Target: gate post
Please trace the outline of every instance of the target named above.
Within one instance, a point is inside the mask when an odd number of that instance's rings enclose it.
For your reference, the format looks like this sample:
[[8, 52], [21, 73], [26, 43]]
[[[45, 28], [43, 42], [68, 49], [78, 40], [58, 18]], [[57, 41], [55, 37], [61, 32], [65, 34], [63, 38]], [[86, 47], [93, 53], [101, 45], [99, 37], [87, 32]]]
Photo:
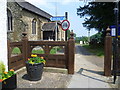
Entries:
[[[22, 40], [22, 48], [23, 46], [22, 50], [24, 62], [29, 58], [28, 57], [28, 41], [27, 34], [28, 33], [24, 32], [21, 34], [23, 35]], [[26, 63], [24, 63], [24, 64], [25, 64]]]
[[105, 54], [104, 59], [104, 75], [107, 76], [111, 76], [111, 67], [112, 53], [112, 38], [110, 34], [111, 31], [109, 27], [106, 29], [105, 45], [104, 50]]
[[74, 74], [74, 61], [75, 47], [75, 43], [73, 29], [70, 34], [71, 37], [70, 38], [68, 41], [68, 74]]

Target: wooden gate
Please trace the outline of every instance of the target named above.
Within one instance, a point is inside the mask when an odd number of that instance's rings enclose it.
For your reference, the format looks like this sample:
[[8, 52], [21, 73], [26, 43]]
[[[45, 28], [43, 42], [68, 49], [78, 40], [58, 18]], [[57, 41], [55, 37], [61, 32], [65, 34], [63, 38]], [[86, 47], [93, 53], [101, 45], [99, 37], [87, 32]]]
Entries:
[[[24, 35], [21, 42], [8, 42], [8, 49], [9, 53], [8, 55], [9, 65], [9, 69], [14, 69], [16, 70], [24, 66], [25, 66], [25, 62], [32, 53], [32, 49], [37, 46], [38, 46], [42, 47], [45, 53], [43, 54], [36, 54], [39, 56], [43, 56], [46, 60], [46, 65], [44, 66], [49, 67], [64, 68], [68, 69], [68, 73], [71, 74], [75, 73], [74, 72], [74, 51], [75, 47], [74, 46], [75, 42], [73, 36], [73, 32], [71, 32], [71, 38], [67, 41], [28, 41], [27, 37], [28, 36], [24, 34]], [[64, 47], [64, 52], [65, 50], [64, 54], [60, 55], [62, 54], [50, 54], [50, 50], [54, 47], [56, 47], [54, 46]], [[11, 54], [13, 47], [19, 47], [22, 53], [16, 56], [11, 56]]]

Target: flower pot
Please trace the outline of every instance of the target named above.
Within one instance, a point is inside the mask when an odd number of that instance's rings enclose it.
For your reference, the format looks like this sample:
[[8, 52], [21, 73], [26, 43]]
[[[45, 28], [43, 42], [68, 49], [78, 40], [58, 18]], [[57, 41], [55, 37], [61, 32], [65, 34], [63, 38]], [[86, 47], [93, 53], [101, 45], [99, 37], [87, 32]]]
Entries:
[[29, 80], [34, 81], [41, 80], [43, 71], [44, 64], [43, 63], [39, 63], [31, 64], [27, 62], [26, 61], [26, 66], [28, 77]]
[[2, 80], [2, 88], [3, 90], [6, 89], [7, 90], [12, 89], [12, 90], [17, 88], [17, 80], [16, 75], [17, 74], [13, 75], [9, 78], [4, 80], [3, 82]]

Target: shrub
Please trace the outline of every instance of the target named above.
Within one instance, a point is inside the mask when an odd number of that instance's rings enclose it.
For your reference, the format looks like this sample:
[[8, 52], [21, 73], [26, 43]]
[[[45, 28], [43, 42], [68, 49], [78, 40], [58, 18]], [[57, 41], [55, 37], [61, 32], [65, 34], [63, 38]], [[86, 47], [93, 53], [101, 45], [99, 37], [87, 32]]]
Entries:
[[3, 62], [1, 60], [0, 63], [0, 73], [4, 73], [5, 71], [5, 66]]
[[9, 70], [11, 71], [6, 72], [5, 70], [5, 66], [3, 62], [1, 60], [0, 62], [0, 82], [1, 82], [15, 74], [13, 69]]

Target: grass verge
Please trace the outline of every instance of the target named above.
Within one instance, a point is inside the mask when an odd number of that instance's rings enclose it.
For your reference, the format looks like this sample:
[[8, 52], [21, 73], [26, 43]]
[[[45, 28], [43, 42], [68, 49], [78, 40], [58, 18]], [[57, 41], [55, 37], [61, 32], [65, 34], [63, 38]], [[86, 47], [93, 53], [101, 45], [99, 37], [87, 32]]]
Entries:
[[104, 50], [103, 46], [99, 45], [95, 45], [97, 46], [93, 45], [93, 46], [87, 45], [83, 45], [84, 49], [85, 48], [90, 52], [98, 56], [104, 56]]

